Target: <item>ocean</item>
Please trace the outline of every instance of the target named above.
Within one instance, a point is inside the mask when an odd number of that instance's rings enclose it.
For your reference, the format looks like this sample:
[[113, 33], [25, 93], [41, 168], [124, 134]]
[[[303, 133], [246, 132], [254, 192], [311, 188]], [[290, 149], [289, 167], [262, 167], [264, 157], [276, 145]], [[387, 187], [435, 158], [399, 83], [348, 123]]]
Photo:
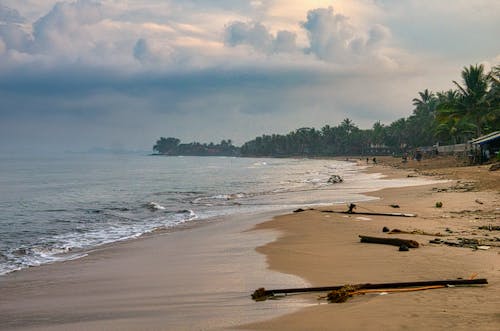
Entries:
[[[0, 275], [25, 268], [85, 256], [88, 251], [104, 244], [135, 238], [154, 231], [170, 231], [231, 215], [272, 211], [290, 211], [298, 207], [344, 203], [373, 199], [359, 193], [387, 187], [410, 185], [412, 180], [382, 180], [380, 175], [361, 172], [362, 167], [353, 162], [311, 159], [282, 159], [215, 157], [172, 157], [129, 154], [63, 154], [55, 156], [0, 156]], [[327, 181], [333, 175], [340, 175], [345, 182], [333, 184]]]

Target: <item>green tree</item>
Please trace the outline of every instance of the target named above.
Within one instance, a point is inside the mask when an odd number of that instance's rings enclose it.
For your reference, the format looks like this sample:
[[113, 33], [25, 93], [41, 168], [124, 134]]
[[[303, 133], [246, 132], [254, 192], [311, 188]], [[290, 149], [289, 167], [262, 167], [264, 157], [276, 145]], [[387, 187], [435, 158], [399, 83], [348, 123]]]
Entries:
[[479, 65], [471, 65], [468, 67], [464, 67], [461, 74], [463, 86], [455, 81], [452, 82], [458, 87], [458, 101], [455, 105], [455, 110], [460, 117], [466, 117], [476, 127], [476, 136], [481, 136], [483, 133], [488, 120], [488, 114], [490, 110], [487, 100], [489, 83], [489, 75], [485, 74], [483, 64]]
[[419, 98], [415, 98], [411, 101], [415, 107], [411, 116], [406, 120], [406, 129], [408, 132], [407, 140], [409, 145], [415, 147], [425, 145], [432, 145], [434, 142], [435, 120], [435, 112], [437, 104], [437, 99], [434, 93], [427, 89], [423, 92], [419, 92]]
[[487, 116], [488, 123], [488, 127], [489, 131], [495, 131], [500, 129], [500, 64], [492, 68], [488, 76], [491, 86], [487, 96], [487, 100], [490, 110]]
[[161, 137], [156, 143], [153, 147], [153, 150], [156, 151], [161, 154], [170, 154], [174, 153], [180, 142], [180, 140], [176, 138], [171, 137], [167, 138]]

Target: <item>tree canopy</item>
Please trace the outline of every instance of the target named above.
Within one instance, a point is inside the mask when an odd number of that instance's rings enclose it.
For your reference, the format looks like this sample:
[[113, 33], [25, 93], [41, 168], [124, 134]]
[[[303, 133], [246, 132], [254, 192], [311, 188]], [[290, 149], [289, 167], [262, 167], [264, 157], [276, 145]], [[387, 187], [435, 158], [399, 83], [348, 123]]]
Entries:
[[203, 144], [198, 142], [186, 143], [182, 143], [179, 139], [171, 137], [167, 138], [161, 137], [153, 147], [153, 150], [159, 154], [164, 155], [175, 155], [198, 156], [239, 156], [239, 148], [233, 145], [231, 139], [223, 140], [218, 144], [211, 143], [207, 144]]

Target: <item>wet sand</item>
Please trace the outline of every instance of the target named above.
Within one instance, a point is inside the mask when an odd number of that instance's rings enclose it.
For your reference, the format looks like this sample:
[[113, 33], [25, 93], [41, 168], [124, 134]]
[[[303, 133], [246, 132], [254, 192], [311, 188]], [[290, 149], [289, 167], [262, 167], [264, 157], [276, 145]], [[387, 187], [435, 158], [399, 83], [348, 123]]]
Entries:
[[307, 304], [300, 300], [285, 302], [271, 301], [257, 306], [250, 299], [250, 294], [264, 279], [275, 286], [282, 284], [307, 285], [298, 277], [267, 270], [264, 256], [256, 253], [254, 248], [276, 239], [276, 231], [246, 231], [264, 219], [270, 219], [270, 214], [258, 215], [240, 215], [236, 219], [216, 221], [194, 228], [117, 244], [92, 252], [86, 258], [32, 268], [0, 277], [0, 330], [218, 330], [291, 312]]

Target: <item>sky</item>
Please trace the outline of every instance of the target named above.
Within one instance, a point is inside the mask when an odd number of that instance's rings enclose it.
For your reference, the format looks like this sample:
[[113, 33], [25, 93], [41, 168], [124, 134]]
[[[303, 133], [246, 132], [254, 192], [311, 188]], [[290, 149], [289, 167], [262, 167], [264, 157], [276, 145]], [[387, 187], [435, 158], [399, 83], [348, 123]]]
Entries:
[[0, 153], [62, 150], [83, 151], [97, 147], [149, 151], [159, 137], [177, 137], [183, 141], [217, 142], [229, 138], [237, 145], [263, 134], [284, 133], [303, 127], [320, 128], [327, 124], [333, 126], [348, 118], [361, 128], [370, 128], [376, 120], [385, 124], [410, 115], [413, 109], [411, 100], [426, 88], [436, 92], [453, 88], [452, 80], [459, 80], [462, 68], [471, 64], [484, 64], [487, 68], [500, 63], [500, 2], [496, 0], [339, 0], [335, 1], [235, 0], [88, 0], [66, 1], [40, 0], [0, 0]]

